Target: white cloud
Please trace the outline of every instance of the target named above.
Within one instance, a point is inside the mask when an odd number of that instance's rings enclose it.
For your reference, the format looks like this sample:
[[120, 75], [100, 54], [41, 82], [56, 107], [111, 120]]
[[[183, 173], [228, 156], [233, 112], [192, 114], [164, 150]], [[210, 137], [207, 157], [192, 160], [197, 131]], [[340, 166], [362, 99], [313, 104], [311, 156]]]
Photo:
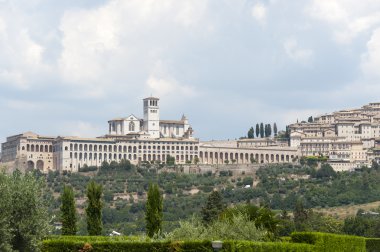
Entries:
[[380, 80], [380, 28], [377, 28], [372, 34], [371, 39], [368, 41], [367, 46], [367, 52], [362, 55], [362, 57], [361, 68], [365, 75], [370, 78], [373, 77], [378, 78], [379, 82]]
[[102, 134], [104, 134], [104, 130], [100, 127], [96, 125], [94, 125], [88, 122], [80, 121], [71, 121], [69, 122], [64, 122], [63, 121], [62, 126], [64, 126], [60, 131], [62, 135], [74, 136], [83, 137], [93, 137], [98, 136]]
[[252, 17], [253, 17], [262, 25], [266, 23], [267, 11], [267, 9], [265, 5], [261, 3], [256, 3], [252, 8], [251, 13]]
[[375, 26], [380, 23], [380, 1], [374, 0], [363, 0], [359, 1], [355, 0], [313, 0], [311, 4], [308, 8], [307, 13], [312, 17], [325, 22], [330, 25], [334, 35], [334, 39], [339, 43], [349, 43], [363, 32], [370, 30]]
[[288, 38], [290, 39], [285, 40], [283, 44], [283, 46], [287, 55], [293, 60], [300, 63], [310, 63], [311, 60], [313, 56], [313, 51], [310, 49], [304, 49], [299, 47], [298, 42], [297, 40], [293, 38]]

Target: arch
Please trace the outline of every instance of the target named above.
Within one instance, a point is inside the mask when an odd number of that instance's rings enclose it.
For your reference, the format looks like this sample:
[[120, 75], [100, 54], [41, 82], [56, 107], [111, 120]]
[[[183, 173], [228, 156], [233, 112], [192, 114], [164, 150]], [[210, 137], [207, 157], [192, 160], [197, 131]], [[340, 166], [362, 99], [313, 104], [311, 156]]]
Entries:
[[286, 155], [286, 161], [289, 162], [289, 155]]
[[135, 145], [133, 148], [133, 153], [136, 153], [137, 149]]
[[126, 153], [127, 151], [127, 146], [123, 146], [123, 152]]
[[265, 156], [265, 160], [268, 164], [269, 160], [269, 154], [266, 154]]
[[38, 160], [36, 164], [36, 168], [39, 170], [43, 171], [44, 167], [44, 162], [42, 160]]
[[280, 155], [276, 154], [276, 162], [279, 162], [279, 156]]
[[94, 160], [97, 160], [97, 153], [94, 153]]
[[249, 161], [249, 155], [247, 152], [245, 155], [245, 162], [248, 163]]
[[117, 146], [115, 144], [113, 147], [113, 151], [116, 152], [117, 152]]
[[73, 144], [71, 142], [70, 147], [70, 151], [73, 151]]
[[93, 151], [93, 147], [90, 143], [89, 147], [89, 151]]
[[30, 151], [30, 146], [31, 145], [27, 144], [27, 151]]
[[83, 154], [81, 153], [79, 153], [79, 160], [82, 160], [83, 156]]
[[271, 154], [271, 162], [274, 162], [274, 154]]
[[129, 131], [135, 132], [133, 131], [135, 131], [135, 125], [133, 121], [132, 120], [129, 124]]
[[81, 143], [79, 146], [79, 151], [83, 151], [83, 145]]
[[107, 159], [107, 154], [105, 152], [103, 156], [105, 158], [103, 158], [105, 162]]
[[78, 151], [78, 144], [75, 144], [74, 147], [74, 151]]
[[256, 162], [260, 163], [259, 155], [260, 154], [256, 153], [255, 158]]
[[87, 153], [84, 153], [84, 160], [87, 160]]
[[284, 162], [284, 155], [281, 155], [281, 162]]
[[131, 153], [132, 151], [132, 147], [130, 146], [128, 146], [128, 152]]
[[97, 145], [94, 145], [94, 151], [98, 151], [98, 149]]
[[122, 158], [122, 154], [119, 154], [119, 160], [123, 159]]
[[35, 148], [36, 152], [39, 152], [39, 145], [36, 145]]
[[84, 151], [88, 151], [88, 145], [86, 144], [84, 144]]
[[[119, 146], [118, 148], [118, 152], [122, 152], [122, 146]], [[116, 146], [115, 145], [115, 147], [116, 147]]]
[[132, 160], [132, 154], [129, 154], [128, 157], [129, 160]]
[[240, 153], [240, 160], [239, 158], [240, 163], [243, 163], [244, 161], [244, 154], [242, 153]]
[[[44, 149], [45, 149], [45, 152], [48, 152], [49, 150], [48, 150], [48, 145], [45, 145]], [[67, 148], [67, 147], [66, 147]], [[66, 149], [67, 150], [67, 149]]]
[[92, 160], [92, 153], [89, 153], [89, 160]]
[[27, 163], [27, 171], [31, 171], [35, 168], [34, 163], [33, 161], [29, 160]]

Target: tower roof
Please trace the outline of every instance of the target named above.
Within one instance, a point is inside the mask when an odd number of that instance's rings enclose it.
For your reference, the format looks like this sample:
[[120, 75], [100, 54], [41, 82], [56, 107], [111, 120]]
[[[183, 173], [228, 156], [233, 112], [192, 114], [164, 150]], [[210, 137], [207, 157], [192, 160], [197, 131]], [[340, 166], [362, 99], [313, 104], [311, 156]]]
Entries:
[[150, 97], [145, 98], [142, 100], [159, 100], [159, 98], [153, 97], [152, 96]]

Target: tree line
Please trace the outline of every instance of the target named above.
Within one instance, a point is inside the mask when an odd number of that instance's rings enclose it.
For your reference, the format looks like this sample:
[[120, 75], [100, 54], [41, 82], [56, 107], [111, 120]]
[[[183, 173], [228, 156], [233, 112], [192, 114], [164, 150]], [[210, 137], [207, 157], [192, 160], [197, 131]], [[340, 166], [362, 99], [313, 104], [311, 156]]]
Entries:
[[273, 131], [272, 129], [272, 125], [270, 124], [265, 124], [261, 122], [260, 124], [258, 123], [257, 122], [255, 130], [253, 126], [249, 129], [247, 134], [247, 138], [252, 139], [256, 137], [257, 138], [271, 137], [272, 135], [272, 134], [276, 137], [278, 133], [277, 124], [275, 123], [273, 123]]

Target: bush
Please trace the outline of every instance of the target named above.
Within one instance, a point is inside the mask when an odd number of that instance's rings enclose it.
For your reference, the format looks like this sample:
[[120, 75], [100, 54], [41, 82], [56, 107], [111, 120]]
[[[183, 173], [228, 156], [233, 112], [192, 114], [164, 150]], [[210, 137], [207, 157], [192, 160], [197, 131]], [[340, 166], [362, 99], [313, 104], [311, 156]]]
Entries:
[[361, 237], [344, 235], [340, 235], [324, 233], [312, 232], [295, 232], [291, 234], [292, 242], [299, 243], [306, 243], [311, 244], [316, 246], [317, 251], [333, 252], [337, 251], [364, 252], [366, 251], [366, 245], [365, 238]]
[[380, 252], [380, 238], [367, 238], [366, 241], [366, 248], [368, 252]]
[[[85, 247], [91, 247], [93, 252], [103, 251], [114, 252], [124, 251], [133, 252], [148, 252], [152, 251], [161, 252], [177, 251], [186, 252], [196, 252], [200, 251], [205, 252], [213, 252], [211, 241], [163, 241], [159, 242], [143, 241], [135, 241], [129, 240], [129, 237], [116, 237], [112, 238], [108, 237], [85, 237], [71, 237], [63, 239], [59, 237], [43, 241], [42, 252], [75, 252], [79, 251]], [[223, 252], [252, 252], [257, 251], [280, 252], [309, 252], [316, 251], [315, 246], [307, 244], [298, 244], [286, 242], [262, 242], [240, 241], [223, 241]]]

